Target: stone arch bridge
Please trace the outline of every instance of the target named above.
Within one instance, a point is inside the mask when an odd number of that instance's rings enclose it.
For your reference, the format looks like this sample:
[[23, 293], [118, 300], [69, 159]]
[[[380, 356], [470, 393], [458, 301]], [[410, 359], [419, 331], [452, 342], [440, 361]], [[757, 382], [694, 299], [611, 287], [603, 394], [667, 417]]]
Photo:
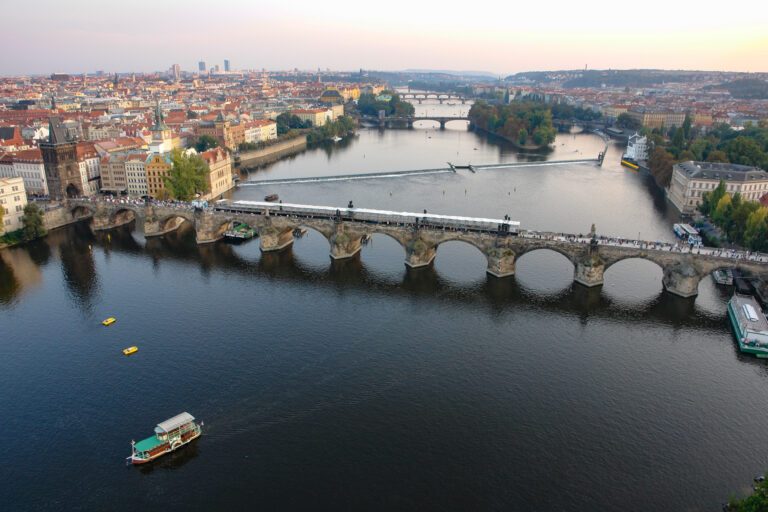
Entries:
[[225, 211], [178, 208], [150, 204], [69, 200], [61, 210], [69, 223], [92, 218], [92, 230], [103, 230], [118, 227], [134, 220], [143, 227], [145, 237], [158, 236], [175, 230], [186, 221], [195, 228], [197, 242], [201, 244], [217, 242], [234, 222], [246, 224], [258, 231], [262, 252], [279, 251], [293, 245], [295, 229], [305, 227], [321, 233], [329, 242], [331, 258], [336, 260], [354, 257], [361, 250], [363, 238], [374, 233], [392, 237], [404, 250], [406, 267], [415, 268], [430, 266], [441, 243], [459, 240], [475, 247], [486, 257], [488, 274], [500, 278], [514, 275], [517, 260], [526, 254], [538, 250], [549, 250], [561, 254], [574, 265], [574, 282], [590, 287], [602, 285], [604, 272], [613, 265], [625, 259], [642, 259], [654, 262], [663, 270], [663, 289], [680, 296], [691, 297], [697, 295], [699, 282], [713, 271], [734, 268], [759, 278], [768, 279], [768, 263], [714, 255], [677, 252], [654, 242], [639, 242], [635, 245], [605, 243], [595, 238], [590, 241], [571, 235], [560, 235], [522, 231], [518, 235], [458, 229], [452, 230], [415, 224], [366, 223], [350, 218], [319, 218], [280, 214], [278, 203], [273, 211], [266, 214], [234, 210]]

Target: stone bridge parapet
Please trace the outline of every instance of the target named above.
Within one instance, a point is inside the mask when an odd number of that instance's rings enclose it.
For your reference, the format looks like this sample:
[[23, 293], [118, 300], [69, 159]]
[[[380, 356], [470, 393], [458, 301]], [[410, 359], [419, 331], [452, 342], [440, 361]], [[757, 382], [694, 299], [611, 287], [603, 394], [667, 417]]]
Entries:
[[432, 263], [441, 244], [451, 241], [462, 241], [475, 247], [486, 257], [488, 274], [501, 278], [514, 275], [517, 260], [528, 253], [538, 250], [549, 250], [561, 254], [574, 265], [574, 282], [589, 287], [602, 285], [604, 272], [613, 265], [623, 260], [632, 258], [652, 261], [662, 269], [664, 289], [679, 296], [690, 297], [697, 295], [700, 280], [716, 270], [736, 268], [760, 278], [768, 279], [768, 261], [755, 261], [697, 252], [683, 252], [668, 245], [637, 241], [633, 244], [610, 244], [596, 238], [591, 239], [573, 235], [540, 234], [524, 231], [518, 235], [503, 233], [440, 229], [409, 225], [371, 224], [348, 219], [334, 219], [281, 215], [278, 204], [272, 214], [194, 209], [135, 202], [68, 201], [56, 216], [58, 224], [67, 216], [71, 222], [91, 218], [93, 230], [110, 229], [134, 221], [143, 226], [145, 236], [158, 236], [177, 229], [183, 222], [189, 222], [195, 229], [197, 242], [201, 244], [219, 241], [233, 222], [247, 224], [258, 232], [262, 252], [280, 251], [292, 245], [296, 228], [307, 228], [321, 233], [329, 243], [331, 258], [335, 260], [350, 258], [360, 252], [363, 238], [373, 234], [383, 234], [396, 240], [404, 250], [406, 266], [414, 269], [428, 266]]

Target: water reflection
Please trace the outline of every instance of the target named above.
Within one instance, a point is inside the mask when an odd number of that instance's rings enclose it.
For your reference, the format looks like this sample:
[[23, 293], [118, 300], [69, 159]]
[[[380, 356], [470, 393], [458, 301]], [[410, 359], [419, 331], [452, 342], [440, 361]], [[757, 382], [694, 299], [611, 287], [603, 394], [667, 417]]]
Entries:
[[[476, 273], [463, 267], [464, 261], [446, 261], [423, 268], [412, 269], [402, 266], [400, 271], [379, 271], [380, 264], [366, 265], [365, 250], [346, 260], [333, 260], [327, 256], [327, 241], [318, 235], [318, 247], [311, 252], [311, 263], [296, 257], [292, 247], [282, 252], [260, 254], [257, 258], [249, 259], [238, 254], [246, 246], [255, 253], [258, 249], [258, 238], [237, 247], [226, 243], [196, 245], [194, 230], [188, 226], [162, 237], [148, 239], [144, 248], [132, 236], [130, 227], [122, 227], [109, 232], [92, 234], [85, 222], [62, 229], [42, 242], [49, 246], [46, 252], [38, 246], [28, 246], [2, 252], [2, 302], [6, 305], [26, 287], [32, 288], [40, 284], [40, 267], [32, 260], [32, 254], [41, 255], [57, 247], [61, 257], [62, 271], [73, 300], [83, 309], [90, 310], [99, 291], [99, 278], [92, 251], [98, 249], [106, 255], [119, 253], [149, 259], [157, 269], [169, 260], [196, 265], [203, 276], [211, 276], [216, 272], [235, 274], [243, 278], [292, 281], [305, 286], [416, 297], [420, 299], [483, 305], [497, 311], [529, 307], [576, 314], [584, 320], [593, 315], [604, 317], [644, 318], [679, 326], [722, 326], [723, 314], [720, 309], [697, 308], [694, 300], [680, 298], [662, 291], [655, 272], [648, 273], [643, 261], [637, 268], [626, 262], [624, 272], [614, 271], [619, 279], [633, 277], [658, 292], [634, 294], [632, 287], [622, 287], [623, 295], [617, 295], [612, 285], [589, 289], [571, 282], [572, 266], [559, 255], [546, 251], [536, 251], [544, 257], [538, 259], [533, 253], [522, 259], [516, 276], [500, 279], [492, 277], [479, 278]], [[383, 252], [403, 261], [399, 246], [393, 242]], [[453, 244], [452, 248], [477, 252], [464, 244]]]
[[168, 470], [176, 470], [182, 467], [198, 456], [198, 447], [199, 437], [181, 448], [165, 455], [155, 460], [138, 466], [139, 471], [143, 474], [148, 475], [153, 473], [154, 471], [163, 469]]

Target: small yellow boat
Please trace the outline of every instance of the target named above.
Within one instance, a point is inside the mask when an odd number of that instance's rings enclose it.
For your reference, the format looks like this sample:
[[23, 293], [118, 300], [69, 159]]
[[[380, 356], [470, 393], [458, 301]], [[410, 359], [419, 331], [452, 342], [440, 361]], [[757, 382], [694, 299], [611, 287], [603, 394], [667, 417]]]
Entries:
[[123, 350], [123, 353], [126, 355], [130, 355], [138, 351], [138, 349], [136, 346], [132, 346]]
[[102, 323], [104, 326], [108, 326], [114, 323], [116, 320], [117, 319], [111, 317], [109, 318], [104, 320]]

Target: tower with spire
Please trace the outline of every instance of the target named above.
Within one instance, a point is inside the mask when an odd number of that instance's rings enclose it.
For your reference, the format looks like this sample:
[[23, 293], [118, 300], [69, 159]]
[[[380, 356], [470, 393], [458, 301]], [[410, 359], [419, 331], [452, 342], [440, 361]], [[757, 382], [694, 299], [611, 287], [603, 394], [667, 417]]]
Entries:
[[170, 128], [164, 123], [162, 111], [158, 100], [155, 107], [154, 123], [151, 129], [152, 135], [152, 140], [150, 144], [150, 148], [152, 152], [161, 153], [170, 152], [173, 148], [172, 136]]

